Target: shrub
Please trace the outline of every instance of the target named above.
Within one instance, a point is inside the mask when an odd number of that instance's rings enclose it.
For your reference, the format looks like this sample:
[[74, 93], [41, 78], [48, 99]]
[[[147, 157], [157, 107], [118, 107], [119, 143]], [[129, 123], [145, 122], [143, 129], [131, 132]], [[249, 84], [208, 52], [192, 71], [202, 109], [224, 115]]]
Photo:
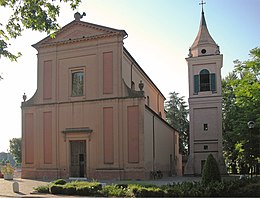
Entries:
[[148, 187], [150, 186], [133, 185], [129, 185], [130, 190], [131, 188], [132, 194], [136, 197], [162, 197], [167, 193], [162, 189], [161, 188], [154, 186], [152, 186]]
[[14, 172], [14, 168], [9, 164], [11, 163], [7, 163], [6, 165], [2, 167], [1, 171], [3, 174], [4, 175], [12, 175]]
[[49, 191], [52, 195], [53, 194], [64, 194], [63, 185], [53, 184], [51, 186], [50, 184]]
[[255, 183], [253, 184], [249, 184], [244, 187], [239, 189], [237, 192], [237, 196], [245, 196], [245, 195], [247, 196], [260, 197], [260, 183]]
[[64, 179], [58, 179], [52, 182], [54, 184], [63, 185], [67, 183]]
[[128, 188], [125, 188], [121, 186], [113, 185], [106, 185], [108, 186], [104, 186], [100, 192], [103, 195], [101, 196], [112, 197], [132, 197], [132, 193], [130, 192]]
[[252, 178], [252, 179], [234, 180], [236, 181], [228, 182], [224, 182], [225, 186], [227, 186], [225, 191], [225, 195], [228, 196], [238, 197], [245, 196], [253, 196], [260, 197], [260, 180], [257, 178]]
[[90, 196], [91, 194], [91, 188], [88, 186], [79, 186], [81, 187], [77, 187], [76, 190], [78, 195], [85, 196]]
[[225, 196], [226, 192], [225, 191], [225, 187], [223, 182], [218, 182], [219, 181], [215, 182], [211, 182], [205, 187], [204, 191], [203, 196], [212, 197]]
[[260, 178], [251, 178], [253, 179], [238, 180], [218, 182], [210, 182], [206, 185], [201, 182], [193, 182], [175, 183], [159, 187], [154, 185], [148, 185], [132, 184], [124, 185], [126, 184], [109, 185], [102, 187], [101, 183], [95, 182], [79, 182], [77, 181], [64, 184], [64, 185], [52, 183], [45, 186], [40, 186], [34, 189], [39, 192], [46, 193], [70, 195], [92, 196], [113, 197], [202, 197], [221, 196], [219, 197], [228, 196], [236, 197], [247, 196], [256, 196], [260, 197]]
[[69, 186], [71, 185], [67, 186], [64, 186], [63, 189], [63, 194], [68, 195], [76, 195], [76, 191], [77, 193], [76, 188], [75, 186]]
[[220, 182], [221, 180], [220, 172], [219, 169], [217, 161], [215, 159], [212, 154], [208, 154], [210, 155], [208, 156], [204, 166], [203, 168], [202, 177], [202, 183], [206, 185], [207, 185], [211, 182]]
[[32, 188], [37, 192], [40, 193], [49, 193], [49, 185], [44, 185], [46, 186], [40, 186]]

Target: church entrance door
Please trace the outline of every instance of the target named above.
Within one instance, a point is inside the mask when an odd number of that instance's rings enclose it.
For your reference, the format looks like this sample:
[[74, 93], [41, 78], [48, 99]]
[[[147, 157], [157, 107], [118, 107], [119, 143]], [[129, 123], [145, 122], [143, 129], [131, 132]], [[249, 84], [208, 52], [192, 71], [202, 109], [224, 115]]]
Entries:
[[70, 163], [70, 176], [73, 177], [86, 177], [86, 141], [70, 141], [71, 160]]

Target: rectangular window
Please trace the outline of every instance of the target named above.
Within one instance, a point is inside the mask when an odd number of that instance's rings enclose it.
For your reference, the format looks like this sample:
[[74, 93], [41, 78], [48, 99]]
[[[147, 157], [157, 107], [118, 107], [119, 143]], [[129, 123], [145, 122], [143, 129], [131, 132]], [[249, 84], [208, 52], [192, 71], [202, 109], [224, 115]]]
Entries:
[[83, 96], [84, 92], [84, 72], [82, 71], [74, 71], [76, 72], [72, 72], [72, 88], [71, 95], [74, 96]]
[[208, 145], [204, 145], [204, 150], [208, 150]]
[[208, 124], [203, 124], [203, 127], [204, 131], [208, 131]]

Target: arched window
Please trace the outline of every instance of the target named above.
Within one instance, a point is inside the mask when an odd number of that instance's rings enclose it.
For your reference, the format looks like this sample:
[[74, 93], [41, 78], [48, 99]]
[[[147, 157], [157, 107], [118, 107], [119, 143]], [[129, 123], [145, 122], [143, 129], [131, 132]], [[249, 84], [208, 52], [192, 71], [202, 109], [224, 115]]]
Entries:
[[208, 91], [212, 91], [212, 92], [216, 91], [216, 80], [215, 73], [211, 73], [206, 69], [204, 69], [200, 71], [199, 75], [194, 75], [194, 94], [198, 94], [198, 92]]
[[201, 92], [206, 91], [210, 91], [210, 74], [208, 70], [205, 69], [201, 70], [201, 71], [199, 75], [200, 77], [200, 90]]

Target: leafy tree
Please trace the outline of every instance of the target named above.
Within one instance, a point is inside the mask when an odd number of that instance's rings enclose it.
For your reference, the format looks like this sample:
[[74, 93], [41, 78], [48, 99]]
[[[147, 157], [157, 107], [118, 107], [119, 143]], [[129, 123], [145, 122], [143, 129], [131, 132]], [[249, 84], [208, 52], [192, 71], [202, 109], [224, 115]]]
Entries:
[[[232, 173], [236, 173], [238, 167], [241, 173], [248, 173], [249, 167], [256, 167], [260, 160], [259, 150], [260, 146], [260, 135], [259, 131], [260, 121], [260, 54], [260, 48], [255, 48], [250, 51], [250, 59], [242, 62], [238, 60], [234, 61], [235, 66], [233, 71], [226, 77], [222, 80], [223, 96], [223, 128], [224, 150], [224, 156], [231, 169]], [[250, 132], [247, 123], [251, 120], [255, 122], [255, 127]]]
[[188, 155], [188, 148], [189, 122], [187, 118], [188, 116], [188, 109], [185, 101], [183, 96], [181, 97], [178, 96], [179, 94], [175, 92], [171, 92], [170, 95], [168, 102], [167, 100], [165, 105], [166, 113], [166, 118], [168, 123], [177, 130], [179, 131], [180, 139], [179, 143], [180, 153], [184, 155]]
[[73, 10], [80, 4], [81, 0], [62, 0], [58, 1], [42, 0], [0, 0], [0, 6], [10, 10], [10, 16], [6, 25], [4, 26], [0, 21], [0, 56], [6, 57], [12, 61], [16, 61], [21, 54], [19, 51], [17, 54], [9, 51], [8, 46], [10, 46], [10, 38], [16, 38], [22, 35], [22, 31], [25, 29], [29, 29], [37, 31], [50, 33], [58, 30], [59, 26], [57, 22], [57, 18], [60, 12], [60, 3], [69, 3]]
[[21, 142], [21, 138], [14, 138], [10, 140], [9, 143], [10, 143], [9, 148], [10, 153], [12, 154], [14, 158], [16, 163], [19, 164], [22, 162], [22, 157]]
[[208, 184], [212, 182], [219, 182], [221, 181], [221, 177], [217, 161], [215, 159], [212, 154], [209, 154], [205, 163], [204, 168], [203, 166], [202, 177], [202, 183], [204, 184]]

